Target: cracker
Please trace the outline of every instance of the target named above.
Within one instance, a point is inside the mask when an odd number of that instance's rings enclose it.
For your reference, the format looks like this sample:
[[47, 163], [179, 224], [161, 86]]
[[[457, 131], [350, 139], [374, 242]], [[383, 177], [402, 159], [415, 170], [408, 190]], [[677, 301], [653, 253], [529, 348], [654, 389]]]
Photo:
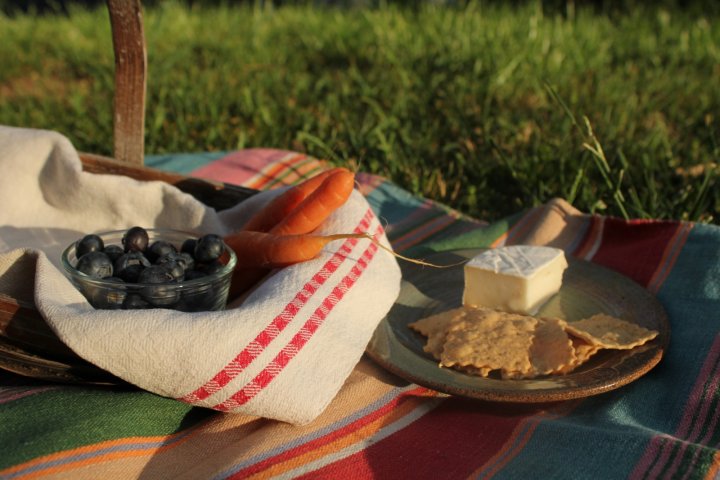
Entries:
[[530, 373], [532, 366], [529, 356], [529, 352], [538, 320], [529, 316], [502, 312], [480, 308], [466, 309], [465, 315], [452, 321], [446, 337], [440, 359], [443, 367], [472, 367], [482, 372], [498, 370], [504, 378], [512, 378]]
[[491, 374], [493, 370], [488, 367], [484, 367], [480, 368], [471, 366], [462, 366], [456, 365], [452, 367], [452, 368], [461, 372], [466, 373], [470, 375], [477, 376], [487, 377]]
[[465, 307], [460, 307], [435, 314], [409, 324], [408, 326], [422, 335], [429, 338], [423, 349], [426, 353], [429, 353], [439, 361], [449, 326], [454, 318], [465, 316]]
[[571, 341], [573, 350], [573, 361], [561, 369], [556, 373], [566, 374], [571, 372], [584, 363], [591, 357], [600, 350], [600, 347], [593, 345], [578, 337], [571, 335], [569, 337]]
[[659, 333], [654, 330], [650, 330], [636, 324], [629, 322], [604, 314], [596, 314], [591, 317], [567, 324], [566, 329], [570, 334], [580, 338], [592, 345], [602, 348], [625, 350], [641, 345], [655, 338]]
[[659, 332], [604, 314], [600, 314], [571, 323], [558, 318], [537, 318], [525, 315], [498, 311], [482, 307], [463, 306], [433, 315], [409, 324], [411, 328], [428, 338], [423, 350], [439, 360], [439, 367], [449, 367], [471, 375], [487, 377], [496, 371], [504, 379], [524, 379], [553, 374], [567, 374], [586, 362], [601, 349], [631, 349], [655, 338]]
[[578, 365], [584, 363], [591, 357], [600, 350], [600, 347], [588, 343], [583, 340], [576, 337], [572, 337], [572, 344], [574, 351], [575, 359], [574, 363]]
[[556, 373], [560, 372], [575, 361], [576, 357], [572, 341], [565, 331], [566, 321], [555, 318], [540, 318], [536, 327], [532, 343], [529, 350], [529, 354], [532, 367], [530, 374], [531, 377]]

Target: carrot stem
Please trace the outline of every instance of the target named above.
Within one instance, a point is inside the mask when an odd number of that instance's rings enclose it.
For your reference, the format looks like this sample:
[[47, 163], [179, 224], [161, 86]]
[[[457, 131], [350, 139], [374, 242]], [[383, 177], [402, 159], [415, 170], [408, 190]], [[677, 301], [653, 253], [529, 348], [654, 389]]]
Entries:
[[466, 261], [463, 261], [446, 265], [437, 265], [420, 259], [416, 259], [399, 254], [390, 248], [384, 245], [373, 236], [365, 231], [361, 233], [353, 234], [335, 234], [327, 235], [326, 238], [331, 238], [331, 241], [346, 238], [359, 238], [368, 239], [380, 248], [398, 258], [411, 263], [436, 268], [447, 268], [466, 263]]

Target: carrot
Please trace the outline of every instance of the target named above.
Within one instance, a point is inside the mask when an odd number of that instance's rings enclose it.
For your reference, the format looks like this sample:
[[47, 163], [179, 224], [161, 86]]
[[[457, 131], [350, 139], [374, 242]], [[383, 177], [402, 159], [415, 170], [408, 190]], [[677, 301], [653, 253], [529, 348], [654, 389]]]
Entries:
[[[246, 231], [240, 231], [226, 238], [226, 244], [236, 252], [239, 267], [235, 269], [231, 285], [231, 292], [240, 292], [256, 283], [271, 269], [280, 268], [314, 259], [318, 257], [324, 247], [332, 241], [351, 238], [362, 239], [367, 239], [374, 243], [380, 248], [401, 259], [420, 265], [442, 268], [461, 264], [466, 261], [443, 266], [403, 256], [395, 252], [391, 248], [381, 244], [374, 236], [367, 232], [320, 235], [307, 234], [278, 236], [271, 233]], [[259, 278], [253, 275], [261, 274]], [[242, 290], [239, 285], [243, 286]]]
[[342, 234], [321, 236], [317, 235], [275, 235], [270, 233], [247, 231], [240, 231], [225, 238], [225, 242], [237, 255], [237, 266], [232, 275], [229, 297], [233, 299], [259, 282], [272, 269], [310, 260], [317, 257], [325, 245], [331, 241], [346, 238], [365, 238], [367, 234]]
[[261, 209], [256, 213], [243, 225], [242, 230], [251, 231], [267, 232], [286, 216], [304, 200], [307, 196], [301, 191], [293, 187], [280, 194], [269, 202]]
[[234, 270], [230, 288], [230, 298], [233, 299], [259, 282], [272, 268], [279, 268], [311, 260], [317, 257], [325, 246], [332, 241], [350, 238], [363, 239], [368, 239], [382, 249], [398, 258], [420, 265], [438, 268], [445, 268], [460, 265], [467, 260], [447, 265], [438, 265], [400, 255], [381, 243], [373, 236], [366, 232], [323, 235], [302, 234], [298, 235], [275, 235], [271, 233], [246, 231], [241, 231], [225, 238], [227, 245], [235, 251], [237, 256], [238, 267]]
[[[328, 216], [345, 202], [354, 188], [354, 174], [345, 168], [335, 168], [319, 174], [290, 189], [274, 201], [270, 203], [246, 223], [242, 230], [225, 238], [225, 242], [234, 250], [239, 260], [231, 281], [230, 294], [231, 299], [246, 291], [268, 274], [270, 269], [314, 258], [331, 239], [344, 238], [348, 237], [322, 237], [305, 235], [317, 229]], [[295, 203], [300, 196], [305, 196], [302, 200]]]
[[278, 268], [310, 260], [316, 258], [325, 246], [331, 241], [348, 238], [367, 238], [367, 234], [359, 233], [324, 235], [311, 235], [307, 234], [295, 235], [277, 235], [270, 233], [247, 231], [240, 231], [226, 238], [227, 245], [234, 250], [237, 256], [237, 263], [245, 268], [261, 267], [266, 268]]
[[317, 229], [333, 212], [347, 201], [354, 187], [354, 174], [349, 170], [342, 168], [338, 168], [324, 179], [320, 185], [302, 201], [299, 205], [272, 228], [270, 232], [277, 235], [296, 235], [309, 233]]
[[320, 186], [324, 180], [340, 168], [333, 168], [322, 172], [305, 180], [299, 184], [295, 185], [276, 197], [261, 209], [243, 225], [242, 229], [254, 231], [267, 232], [283, 219], [291, 212], [306, 198]]

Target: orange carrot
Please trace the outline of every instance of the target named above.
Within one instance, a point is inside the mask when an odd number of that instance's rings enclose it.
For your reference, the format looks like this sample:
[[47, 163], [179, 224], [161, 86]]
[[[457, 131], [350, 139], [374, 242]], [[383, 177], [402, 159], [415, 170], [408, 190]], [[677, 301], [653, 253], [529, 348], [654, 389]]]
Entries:
[[293, 186], [281, 194], [277, 196], [255, 214], [242, 228], [244, 230], [267, 232], [289, 214], [306, 198], [320, 186], [325, 179], [338, 170], [338, 168], [334, 168], [322, 172], [305, 180], [299, 184]]
[[362, 233], [356, 234], [312, 235], [305, 234], [297, 235], [277, 235], [270, 233], [247, 231], [240, 231], [225, 238], [226, 244], [235, 251], [237, 258], [237, 264], [244, 268], [262, 267], [267, 268], [278, 268], [310, 260], [316, 258], [323, 248], [331, 241], [348, 238], [368, 238], [367, 234]]
[[416, 264], [440, 268], [459, 265], [466, 261], [443, 266], [403, 256], [395, 252], [389, 247], [381, 244], [377, 238], [367, 232], [353, 233], [344, 233], [325, 235], [314, 235], [310, 234], [277, 236], [271, 233], [244, 231], [240, 231], [226, 238], [224, 242], [236, 252], [238, 266], [233, 273], [231, 285], [231, 299], [238, 293], [241, 293], [260, 281], [272, 268], [279, 268], [311, 260], [317, 258], [325, 246], [332, 241], [350, 238], [367, 239], [374, 243], [380, 248], [399, 258]]
[[241, 231], [225, 238], [226, 244], [236, 252], [238, 265], [234, 270], [230, 288], [230, 300], [245, 292], [257, 283], [274, 268], [279, 268], [311, 260], [317, 257], [329, 242], [348, 238], [365, 239], [369, 240], [382, 249], [398, 258], [421, 265], [439, 268], [444, 268], [464, 264], [466, 260], [448, 265], [436, 265], [423, 260], [406, 257], [394, 252], [391, 248], [380, 243], [378, 239], [366, 232], [323, 235], [302, 234], [298, 235], [275, 235], [271, 233], [246, 231]]
[[324, 246], [331, 241], [350, 237], [365, 238], [366, 234], [345, 234], [321, 236], [315, 235], [288, 235], [280, 236], [264, 232], [240, 231], [225, 238], [225, 242], [237, 254], [237, 264], [232, 276], [229, 295], [231, 300], [248, 290], [263, 279], [272, 269], [310, 260], [318, 256]]
[[294, 188], [290, 188], [273, 199], [257, 212], [243, 225], [242, 230], [251, 231], [267, 232], [286, 216], [304, 200], [306, 196], [302, 191]]
[[354, 187], [354, 174], [349, 170], [342, 168], [338, 168], [323, 180], [321, 184], [311, 193], [292, 211], [273, 227], [270, 232], [277, 235], [297, 235], [310, 233], [318, 228], [333, 212], [347, 201]]
[[[290, 189], [280, 196], [286, 198], [271, 202], [250, 220], [240, 231], [225, 238], [226, 243], [234, 250], [239, 260], [231, 281], [230, 300], [246, 291], [259, 282], [271, 269], [314, 258], [331, 237], [321, 237], [304, 235], [317, 229], [327, 217], [347, 200], [354, 186], [354, 174], [345, 168], [335, 168], [321, 173]], [[301, 201], [292, 206], [301, 195]], [[269, 231], [271, 235], [260, 235]]]

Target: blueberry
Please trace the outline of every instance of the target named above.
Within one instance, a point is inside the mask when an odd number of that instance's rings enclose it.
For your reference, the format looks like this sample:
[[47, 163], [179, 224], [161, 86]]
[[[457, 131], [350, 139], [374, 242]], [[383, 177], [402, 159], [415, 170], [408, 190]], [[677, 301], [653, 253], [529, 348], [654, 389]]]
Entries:
[[81, 239], [76, 242], [76, 258], [79, 258], [87, 253], [98, 251], [102, 251], [104, 248], [104, 243], [101, 237], [97, 235], [93, 234], [88, 234]]
[[160, 284], [165, 283], [170, 283], [174, 281], [171, 271], [164, 265], [150, 265], [141, 272], [138, 278], [138, 283]]
[[178, 282], [183, 281], [185, 274], [185, 269], [181, 263], [172, 259], [161, 264], [160, 265], [166, 269], [170, 273], [173, 278], [173, 281]]
[[118, 276], [128, 283], [136, 283], [141, 272], [144, 270], [145, 266], [140, 264], [134, 264], [126, 266], [123, 270], [118, 272]]
[[192, 255], [184, 252], [181, 252], [176, 259], [177, 262], [181, 264], [186, 271], [194, 269], [195, 265], [195, 261]]
[[152, 305], [147, 302], [142, 296], [136, 293], [129, 293], [125, 299], [122, 306], [123, 309], [145, 309], [152, 308]]
[[110, 258], [113, 263], [125, 252], [122, 247], [118, 245], [108, 245], [104, 247], [103, 252]]
[[120, 256], [115, 262], [114, 267], [115, 275], [127, 282], [137, 282], [139, 275], [143, 270], [152, 265], [141, 252], [128, 252]]
[[167, 264], [176, 263], [182, 268], [183, 272], [188, 270], [192, 270], [195, 266], [195, 262], [192, 256], [186, 253], [169, 253], [157, 259], [155, 263], [160, 265]]
[[199, 311], [214, 310], [216, 309], [214, 305], [217, 300], [215, 293], [210, 285], [208, 285], [201, 288], [184, 292], [180, 307], [185, 311]]
[[113, 275], [113, 264], [107, 255], [100, 251], [94, 251], [85, 254], [79, 258], [76, 267], [79, 271], [89, 276], [96, 278], [101, 278], [108, 277]]
[[158, 259], [162, 257], [167, 254], [173, 253], [177, 253], [177, 249], [170, 243], [166, 241], [160, 240], [156, 240], [149, 246], [146, 255], [149, 260], [153, 263], [156, 263]]
[[184, 280], [192, 280], [203, 277], [207, 276], [207, 274], [200, 270], [194, 269], [193, 269], [185, 271]]
[[225, 266], [221, 261], [217, 260], [211, 262], [199, 265], [197, 269], [201, 271], [206, 275], [211, 275], [215, 274], [224, 268]]
[[143, 270], [138, 279], [138, 283], [151, 284], [142, 288], [141, 293], [143, 298], [154, 306], [165, 307], [169, 306], [177, 302], [179, 295], [173, 284], [174, 280], [172, 274], [165, 265], [151, 265]]
[[108, 277], [103, 279], [105, 281], [118, 284], [118, 288], [109, 287], [104, 288], [88, 285], [89, 291], [85, 292], [91, 304], [98, 309], [117, 309], [122, 308], [127, 295], [127, 293], [120, 284], [126, 283], [121, 279], [117, 277]]
[[181, 247], [180, 252], [185, 253], [187, 253], [191, 255], [194, 255], [195, 249], [196, 243], [197, 245], [197, 240], [192, 238], [188, 238], [182, 243]]
[[207, 234], [198, 239], [195, 248], [194, 257], [197, 262], [206, 263], [216, 260], [220, 257], [224, 250], [224, 244], [222, 238], [215, 234]]
[[138, 226], [134, 226], [127, 230], [122, 238], [122, 242], [125, 252], [129, 252], [134, 251], [143, 252], [148, 248], [149, 238], [147, 231], [143, 228]]

